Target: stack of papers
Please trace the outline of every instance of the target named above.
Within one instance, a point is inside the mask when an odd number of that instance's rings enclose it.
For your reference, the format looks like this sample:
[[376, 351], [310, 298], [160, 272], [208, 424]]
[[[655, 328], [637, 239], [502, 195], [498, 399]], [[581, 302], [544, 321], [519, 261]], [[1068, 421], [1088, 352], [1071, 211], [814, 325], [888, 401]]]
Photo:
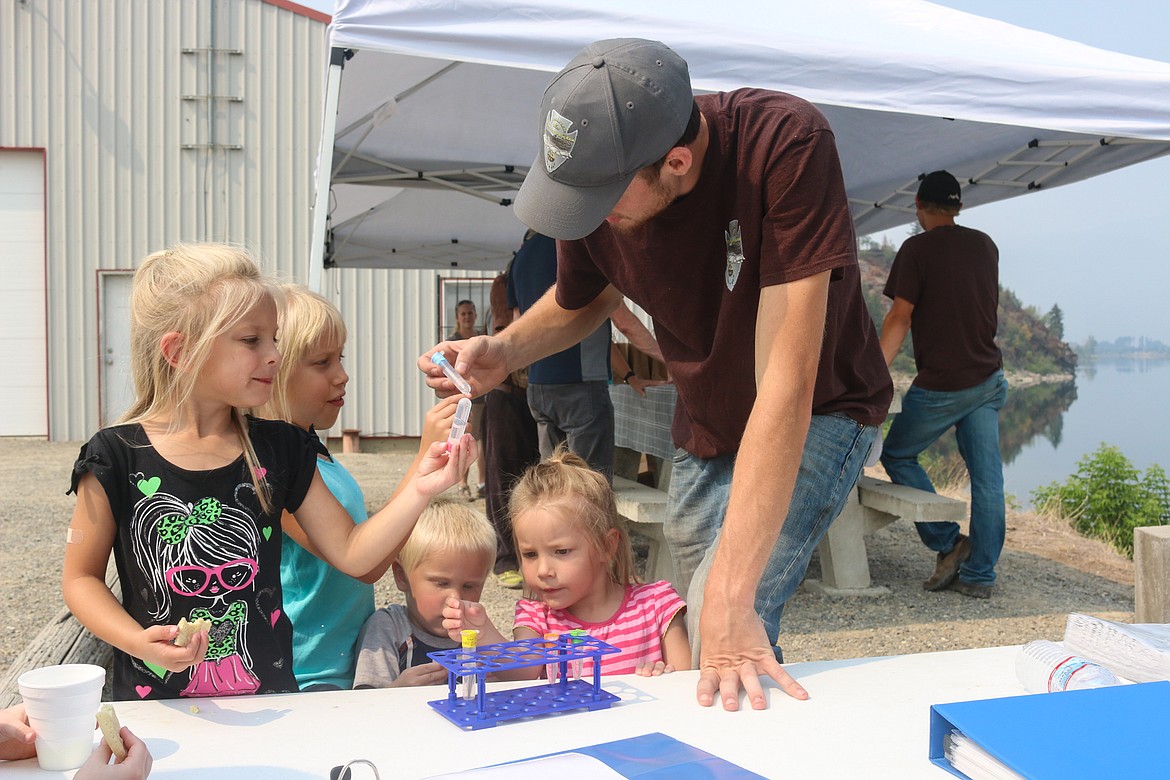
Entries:
[[1072, 612], [1068, 617], [1064, 642], [1068, 651], [1106, 667], [1118, 675], [1137, 682], [1150, 682], [1170, 679], [1170, 624], [1123, 624]]
[[1024, 776], [1011, 769], [1002, 761], [982, 747], [976, 742], [958, 730], [953, 730], [944, 738], [945, 758], [960, 775], [975, 780], [1024, 780]]

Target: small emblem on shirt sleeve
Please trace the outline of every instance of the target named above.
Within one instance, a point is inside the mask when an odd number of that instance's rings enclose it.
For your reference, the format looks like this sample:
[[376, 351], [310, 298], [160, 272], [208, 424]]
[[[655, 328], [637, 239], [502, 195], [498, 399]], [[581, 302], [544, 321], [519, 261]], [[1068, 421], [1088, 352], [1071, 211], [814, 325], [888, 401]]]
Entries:
[[738, 279], [745, 258], [743, 254], [741, 232], [738, 220], [733, 220], [729, 223], [728, 230], [724, 232], [727, 249], [727, 262], [725, 276], [725, 282], [728, 290], [732, 292]]

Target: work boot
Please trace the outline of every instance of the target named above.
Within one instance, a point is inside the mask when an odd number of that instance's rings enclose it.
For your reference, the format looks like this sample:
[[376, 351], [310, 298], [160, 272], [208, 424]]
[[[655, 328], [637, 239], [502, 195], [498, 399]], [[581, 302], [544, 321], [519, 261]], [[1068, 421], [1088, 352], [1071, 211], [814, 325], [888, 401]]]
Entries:
[[957, 579], [960, 566], [970, 555], [970, 544], [968, 536], [960, 534], [957, 542], [949, 553], [938, 553], [935, 571], [923, 584], [924, 590], [933, 592], [947, 589]]
[[993, 586], [966, 582], [960, 579], [956, 579], [950, 586], [949, 589], [969, 597], [980, 599], [988, 599], [992, 593]]

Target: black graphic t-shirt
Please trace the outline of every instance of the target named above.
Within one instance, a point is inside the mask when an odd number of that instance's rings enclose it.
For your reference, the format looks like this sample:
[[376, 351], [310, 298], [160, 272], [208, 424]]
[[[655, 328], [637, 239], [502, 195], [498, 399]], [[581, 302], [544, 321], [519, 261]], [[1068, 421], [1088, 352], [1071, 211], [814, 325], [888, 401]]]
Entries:
[[282, 608], [280, 566], [282, 510], [296, 511], [305, 497], [316, 469], [317, 446], [304, 431], [286, 423], [249, 418], [249, 433], [260, 464], [259, 476], [271, 489], [273, 511], [264, 513], [243, 455], [227, 466], [205, 471], [186, 471], [158, 455], [138, 423], [104, 429], [83, 446], [73, 470], [72, 490], [86, 472], [93, 473], [106, 493], [117, 527], [113, 550], [121, 583], [123, 608], [142, 626], [178, 624], [179, 618], [211, 620], [209, 649], [204, 661], [182, 672], [171, 672], [114, 649], [113, 694], [115, 699], [155, 699], [291, 692], [298, 690], [292, 667], [292, 625]]

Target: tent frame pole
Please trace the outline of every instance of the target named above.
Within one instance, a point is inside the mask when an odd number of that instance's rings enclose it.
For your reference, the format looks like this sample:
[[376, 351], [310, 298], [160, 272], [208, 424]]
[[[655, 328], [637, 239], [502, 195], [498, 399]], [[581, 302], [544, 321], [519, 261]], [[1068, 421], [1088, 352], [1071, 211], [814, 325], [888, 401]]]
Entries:
[[341, 77], [346, 55], [344, 48], [332, 47], [326, 86], [323, 122], [317, 162], [316, 191], [312, 217], [311, 247], [307, 287], [320, 294], [323, 289], [323, 275], [325, 263], [326, 230], [332, 175], [332, 167]]

